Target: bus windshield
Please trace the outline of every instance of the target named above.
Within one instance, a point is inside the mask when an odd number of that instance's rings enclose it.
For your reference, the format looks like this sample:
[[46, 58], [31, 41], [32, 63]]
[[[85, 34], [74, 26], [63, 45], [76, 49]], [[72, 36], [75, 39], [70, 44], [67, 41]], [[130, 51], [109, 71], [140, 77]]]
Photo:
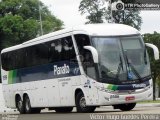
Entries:
[[150, 77], [150, 65], [148, 55], [146, 51], [145, 46], [140, 36], [132, 36], [130, 37], [92, 37], [92, 41], [93, 45], [97, 50], [99, 55], [99, 69], [100, 77], [102, 82], [117, 84], [124, 83], [134, 83], [137, 81], [144, 81], [144, 78]]

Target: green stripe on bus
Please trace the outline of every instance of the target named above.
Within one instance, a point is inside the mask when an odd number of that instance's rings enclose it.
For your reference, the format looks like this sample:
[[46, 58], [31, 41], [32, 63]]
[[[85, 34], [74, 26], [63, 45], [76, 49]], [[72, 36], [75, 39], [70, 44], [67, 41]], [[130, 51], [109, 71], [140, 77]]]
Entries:
[[16, 83], [17, 70], [11, 70], [10, 72], [9, 70], [9, 74], [8, 77], [9, 75], [8, 80], [8, 84], [11, 84]]
[[107, 88], [107, 89], [112, 90], [112, 85], [110, 83]]
[[112, 90], [117, 90], [118, 86], [116, 85], [109, 84], [107, 87], [107, 89]]
[[8, 80], [8, 84], [12, 84], [12, 77], [13, 71], [9, 71]]
[[18, 70], [13, 70], [12, 79], [12, 83], [16, 83], [17, 71]]
[[112, 90], [117, 90], [118, 86], [117, 85], [113, 85], [112, 88]]

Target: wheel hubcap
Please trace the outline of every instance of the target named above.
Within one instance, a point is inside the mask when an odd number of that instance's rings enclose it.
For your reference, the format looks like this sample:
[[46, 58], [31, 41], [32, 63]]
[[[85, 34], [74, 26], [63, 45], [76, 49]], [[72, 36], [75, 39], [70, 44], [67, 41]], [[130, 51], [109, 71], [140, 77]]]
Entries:
[[21, 99], [18, 103], [18, 108], [21, 109], [22, 107], [22, 103]]
[[85, 97], [82, 97], [80, 100], [80, 104], [81, 108], [85, 108], [86, 106], [86, 102]]
[[28, 111], [30, 108], [30, 104], [28, 100], [26, 102], [26, 110]]

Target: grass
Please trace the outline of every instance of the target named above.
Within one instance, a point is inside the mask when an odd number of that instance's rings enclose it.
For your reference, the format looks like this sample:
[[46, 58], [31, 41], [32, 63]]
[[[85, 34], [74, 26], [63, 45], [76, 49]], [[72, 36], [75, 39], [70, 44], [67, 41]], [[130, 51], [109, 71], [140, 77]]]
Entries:
[[147, 104], [152, 103], [160, 103], [160, 100], [156, 100], [152, 101], [154, 100], [151, 100], [147, 101], [142, 101], [137, 103], [146, 103], [144, 104], [149, 103]]

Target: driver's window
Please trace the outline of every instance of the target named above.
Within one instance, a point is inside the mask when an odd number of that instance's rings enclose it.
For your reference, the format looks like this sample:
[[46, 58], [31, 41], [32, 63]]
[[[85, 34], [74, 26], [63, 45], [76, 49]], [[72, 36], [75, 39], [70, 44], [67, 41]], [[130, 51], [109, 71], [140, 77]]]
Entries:
[[91, 45], [90, 41], [89, 36], [82, 34], [78, 34], [74, 36], [76, 41], [79, 52], [80, 57], [81, 55], [81, 60], [84, 70], [88, 76], [93, 77], [91, 78], [96, 78], [95, 69], [92, 55], [90, 51], [85, 49], [84, 50], [84, 46], [91, 46]]

